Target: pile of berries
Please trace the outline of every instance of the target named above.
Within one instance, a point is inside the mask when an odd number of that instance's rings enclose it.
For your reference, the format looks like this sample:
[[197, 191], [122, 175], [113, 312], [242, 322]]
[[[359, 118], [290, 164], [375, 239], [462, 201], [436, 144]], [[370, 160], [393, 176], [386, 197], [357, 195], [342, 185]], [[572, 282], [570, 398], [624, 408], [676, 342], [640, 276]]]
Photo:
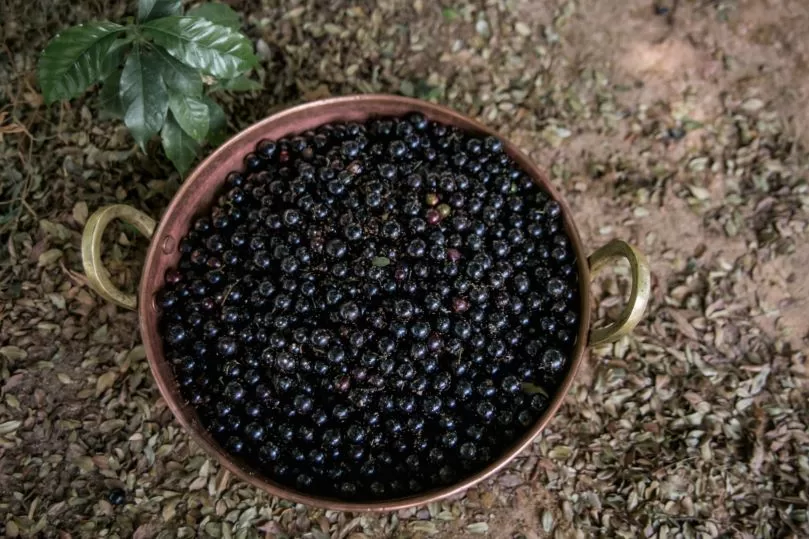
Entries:
[[204, 216], [199, 216], [182, 242], [180, 266], [168, 272], [160, 299], [163, 345], [184, 397], [197, 408], [201, 421], [224, 448], [272, 480], [305, 493], [359, 501], [401, 497], [456, 482], [489, 465], [538, 421], [567, 368], [578, 330], [579, 298], [575, 255], [558, 204], [516, 165], [497, 138], [476, 136], [414, 114], [403, 118], [377, 118], [367, 122], [327, 125], [287, 139], [262, 141], [245, 159], [245, 171], [229, 173], [223, 193]]

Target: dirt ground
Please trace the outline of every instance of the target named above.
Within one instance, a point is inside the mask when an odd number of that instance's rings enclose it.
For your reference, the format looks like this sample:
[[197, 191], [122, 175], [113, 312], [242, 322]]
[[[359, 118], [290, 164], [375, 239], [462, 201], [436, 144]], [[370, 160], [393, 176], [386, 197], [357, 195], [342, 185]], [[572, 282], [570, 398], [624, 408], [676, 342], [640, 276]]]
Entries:
[[[265, 91], [223, 99], [234, 133], [282, 107], [324, 96], [368, 92], [404, 93], [444, 103], [496, 127], [547, 168], [572, 207], [585, 244], [594, 249], [615, 237], [631, 241], [646, 253], [653, 267], [653, 300], [641, 325], [623, 341], [593, 350], [565, 404], [544, 433], [505, 472], [454, 500], [393, 514], [365, 515], [329, 512], [277, 500], [233, 480], [186, 437], [159, 396], [140, 347], [135, 314], [104, 303], [88, 287], [81, 272], [80, 233], [89, 211], [120, 200], [158, 217], [181, 181], [155, 147], [152, 157], [141, 154], [122, 127], [96, 116], [97, 95], [45, 108], [35, 82], [35, 61], [46, 40], [67, 25], [98, 18], [118, 19], [134, 13], [134, 2], [3, 0], [0, 11], [0, 240], [0, 537], [246, 537], [335, 539], [445, 537], [537, 538], [542, 537], [809, 537], [809, 381], [807, 377], [809, 273], [807, 147], [809, 140], [809, 13], [803, 0], [633, 0], [341, 1], [229, 0], [246, 15], [244, 29], [257, 45]], [[123, 226], [109, 236], [108, 265], [121, 285], [134, 291], [147, 245]], [[614, 316], [627, 285], [621, 270], [597, 282], [597, 317]], [[117, 487], [127, 493], [124, 505], [110, 505], [107, 494]]]

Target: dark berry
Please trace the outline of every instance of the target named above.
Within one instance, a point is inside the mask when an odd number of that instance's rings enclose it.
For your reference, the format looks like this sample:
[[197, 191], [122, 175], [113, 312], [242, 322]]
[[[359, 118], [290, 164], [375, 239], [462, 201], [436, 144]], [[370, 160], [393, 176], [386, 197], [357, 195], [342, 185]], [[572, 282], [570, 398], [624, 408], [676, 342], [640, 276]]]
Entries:
[[167, 339], [170, 344], [175, 345], [179, 344], [184, 341], [185, 341], [187, 334], [186, 330], [181, 326], [176, 324], [169, 327], [166, 336]]
[[[491, 462], [497, 448], [510, 446], [546, 409], [579, 333], [577, 267], [560, 205], [530, 180], [495, 137], [477, 137], [413, 113], [402, 118], [380, 118], [361, 123], [330, 124], [280, 140], [262, 140], [244, 160], [246, 171], [229, 173], [210, 210], [202, 211], [180, 243], [180, 262], [164, 276], [166, 285], [158, 296], [165, 350], [185, 401], [199, 409], [201, 421], [224, 447], [268, 478], [303, 492], [341, 499], [385, 499], [419, 493], [457, 480]], [[541, 383], [544, 393], [528, 395], [522, 389]]]
[[325, 247], [326, 253], [335, 258], [340, 258], [344, 257], [347, 251], [345, 243], [339, 239], [333, 239], [327, 242]]
[[560, 372], [564, 366], [565, 362], [564, 355], [559, 350], [550, 348], [543, 353], [540, 363], [541, 367], [553, 374], [556, 374]]
[[107, 496], [108, 501], [113, 505], [123, 505], [126, 501], [126, 494], [124, 490], [119, 488], [115, 488], [110, 490]]

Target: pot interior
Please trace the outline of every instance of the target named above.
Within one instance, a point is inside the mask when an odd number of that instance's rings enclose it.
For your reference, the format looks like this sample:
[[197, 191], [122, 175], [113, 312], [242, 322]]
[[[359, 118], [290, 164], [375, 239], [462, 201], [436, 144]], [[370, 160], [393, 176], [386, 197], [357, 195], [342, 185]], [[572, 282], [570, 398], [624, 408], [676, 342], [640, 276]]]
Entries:
[[[590, 324], [590, 292], [587, 259], [568, 206], [550, 182], [545, 173], [517, 148], [490, 128], [447, 108], [419, 100], [388, 95], [362, 95], [321, 100], [282, 111], [252, 126], [233, 137], [202, 162], [185, 181], [161, 219], [148, 252], [139, 291], [139, 309], [141, 333], [152, 371], [162, 395], [177, 419], [188, 431], [199, 445], [241, 479], [274, 495], [310, 505], [353, 511], [363, 510], [388, 511], [431, 502], [465, 490], [503, 467], [535, 438], [558, 409], [582, 360]], [[504, 149], [527, 174], [562, 206], [565, 228], [575, 253], [579, 279], [580, 321], [573, 356], [569, 359], [567, 372], [545, 412], [530, 429], [487, 468], [452, 485], [414, 496], [377, 502], [357, 503], [307, 495], [270, 481], [242, 462], [225, 452], [202, 425], [193, 406], [183, 400], [170, 365], [165, 359], [158, 324], [159, 313], [155, 301], [156, 293], [163, 288], [166, 271], [179, 263], [178, 241], [187, 233], [194, 218], [212, 204], [222, 187], [229, 172], [243, 169], [243, 158], [263, 139], [276, 139], [296, 134], [333, 122], [361, 122], [377, 116], [401, 116], [416, 111], [430, 119], [477, 134], [498, 136], [504, 143]]]

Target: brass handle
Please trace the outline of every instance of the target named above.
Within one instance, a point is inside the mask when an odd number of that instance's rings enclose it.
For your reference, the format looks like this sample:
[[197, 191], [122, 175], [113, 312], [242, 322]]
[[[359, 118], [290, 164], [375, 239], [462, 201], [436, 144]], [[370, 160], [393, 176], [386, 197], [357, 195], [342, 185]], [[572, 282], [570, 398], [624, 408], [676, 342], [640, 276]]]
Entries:
[[617, 259], [624, 258], [629, 262], [632, 282], [632, 286], [629, 299], [618, 320], [602, 328], [595, 329], [590, 332], [589, 345], [597, 345], [615, 341], [628, 334], [639, 324], [649, 300], [651, 284], [649, 263], [644, 255], [634, 247], [622, 240], [614, 240], [595, 251], [588, 259], [590, 270], [590, 277], [593, 278], [611, 262]]
[[155, 220], [131, 206], [118, 204], [103, 207], [98, 210], [88, 219], [83, 232], [81, 248], [83, 267], [89, 283], [94, 290], [105, 299], [120, 306], [133, 310], [137, 308], [137, 297], [133, 294], [127, 294], [118, 289], [108, 277], [109, 273], [103, 264], [101, 254], [101, 244], [104, 232], [106, 228], [112, 220], [119, 219], [133, 226], [150, 240], [156, 227]]

